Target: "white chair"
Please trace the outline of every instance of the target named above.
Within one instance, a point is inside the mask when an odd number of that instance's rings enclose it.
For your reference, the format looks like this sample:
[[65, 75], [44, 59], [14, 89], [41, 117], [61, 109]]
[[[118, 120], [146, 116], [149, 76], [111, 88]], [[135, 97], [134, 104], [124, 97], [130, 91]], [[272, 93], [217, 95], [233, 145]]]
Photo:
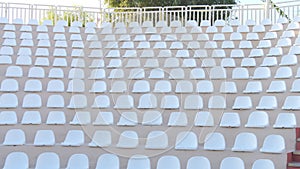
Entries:
[[5, 92], [15, 92], [19, 91], [19, 84], [17, 80], [13, 79], [6, 79], [2, 80], [0, 88], [0, 91]]
[[14, 152], [9, 153], [6, 158], [4, 164], [3, 169], [14, 169], [16, 168], [21, 169], [25, 169], [29, 168], [29, 159], [27, 154], [23, 152], [14, 151]]
[[277, 109], [277, 100], [276, 96], [262, 96], [260, 99], [258, 106], [255, 108], [258, 110], [270, 110]]
[[248, 118], [247, 123], [246, 122], [245, 127], [250, 128], [264, 128], [268, 126], [269, 126], [269, 118], [268, 114], [264, 111], [254, 111], [253, 113], [252, 111]]
[[94, 102], [92, 106], [90, 107], [95, 108], [101, 108], [99, 109], [103, 108], [107, 108], [110, 107], [110, 100], [108, 96], [106, 95], [97, 95], [94, 100]]
[[220, 169], [245, 169], [245, 165], [243, 160], [238, 157], [227, 157], [222, 160], [220, 165]]
[[164, 149], [168, 147], [168, 138], [167, 134], [163, 131], [159, 131], [153, 130], [155, 131], [151, 131], [147, 136], [147, 138], [145, 146], [146, 149]]
[[297, 79], [293, 81], [292, 86], [290, 90], [292, 92], [300, 92], [300, 79]]
[[282, 93], [286, 91], [286, 86], [285, 81], [272, 81], [270, 84], [268, 90], [267, 88], [267, 93]]
[[106, 71], [103, 69], [93, 69], [91, 72], [90, 76], [87, 78], [95, 80], [101, 79], [104, 79], [106, 76]]
[[119, 79], [124, 78], [124, 73], [123, 69], [115, 69], [111, 70], [111, 71], [108, 77], [108, 78], [113, 79]]
[[212, 68], [211, 69], [209, 75], [210, 79], [214, 80], [219, 79], [226, 79], [227, 77], [226, 73], [226, 69], [222, 67], [214, 67]]
[[87, 145], [90, 147], [106, 147], [110, 146], [112, 142], [112, 138], [111, 133], [110, 131], [102, 130], [97, 130], [93, 135], [91, 142]]
[[224, 97], [223, 96], [215, 95], [216, 96], [211, 96], [209, 99], [208, 104], [208, 108], [211, 109], [226, 109], [226, 101]]
[[66, 122], [66, 118], [64, 112], [60, 111], [50, 111], [47, 118], [46, 123], [46, 124], [51, 125], [65, 124]]
[[69, 158], [68, 163], [66, 169], [71, 169], [75, 168], [88, 169], [89, 167], [89, 163], [88, 156], [84, 154], [74, 154]]
[[78, 109], [87, 107], [87, 99], [85, 95], [79, 94], [76, 94], [72, 95], [68, 106], [66, 107], [71, 109], [75, 109], [79, 108]]
[[299, 110], [300, 108], [300, 104], [299, 106], [300, 101], [300, 97], [298, 96], [287, 96], [285, 99], [284, 103], [282, 107], [283, 110]]
[[21, 67], [17, 66], [10, 66], [6, 69], [6, 73], [5, 76], [8, 77], [22, 77], [23, 75], [23, 71]]
[[195, 169], [199, 168], [200, 165], [202, 169], [211, 169], [211, 165], [209, 159], [203, 156], [194, 156], [190, 158], [189, 157], [187, 164], [186, 169]]
[[260, 168], [269, 169], [275, 169], [274, 163], [270, 160], [268, 159], [257, 159], [259, 160], [255, 160], [252, 166], [252, 169], [262, 169]]
[[168, 123], [168, 126], [187, 126], [188, 122], [187, 116], [185, 112], [172, 112], [170, 115]]
[[164, 97], [162, 98], [160, 107], [163, 109], [175, 109], [179, 108], [179, 100], [177, 96], [173, 95], [164, 95], [166, 96], [162, 96]]
[[199, 95], [188, 95], [185, 99], [184, 103], [183, 108], [187, 110], [193, 110], [202, 109], [203, 107], [203, 100], [201, 96]]
[[182, 81], [178, 81], [176, 85], [175, 92], [178, 93], [192, 93], [193, 91], [193, 85], [190, 81], [184, 80], [180, 80]]
[[85, 88], [85, 84], [83, 80], [79, 79], [73, 79], [69, 81], [68, 86], [66, 91], [68, 92], [75, 93], [79, 93], [84, 92]]
[[242, 80], [243, 79], [248, 79], [249, 77], [249, 73], [247, 68], [234, 68], [232, 72], [232, 79]]
[[274, 78], [279, 79], [288, 79], [292, 77], [293, 73], [292, 74], [292, 69], [289, 67], [279, 67], [276, 72]]
[[252, 152], [256, 150], [257, 148], [257, 138], [255, 134], [246, 132], [241, 132], [243, 133], [240, 133], [236, 136], [233, 148], [232, 147], [232, 151], [245, 152]]
[[184, 75], [184, 70], [181, 68], [173, 68], [175, 69], [171, 69], [169, 73], [169, 79], [179, 80], [180, 79], [184, 79], [185, 73]]
[[96, 169], [120, 169], [120, 164], [118, 156], [114, 154], [102, 154], [97, 160]]
[[222, 82], [220, 88], [220, 90], [218, 90], [222, 93], [226, 93], [231, 94], [237, 93], [237, 89], [236, 84], [235, 82]]
[[41, 96], [37, 94], [26, 94], [23, 99], [23, 102], [22, 107], [25, 108], [39, 108], [43, 105], [42, 104]]
[[114, 81], [111, 86], [111, 90], [108, 92], [113, 93], [123, 93], [127, 91], [127, 83], [124, 81]]
[[76, 112], [74, 116], [72, 121], [70, 121], [70, 124], [73, 125], [87, 125], [91, 123], [91, 117], [90, 112], [84, 111], [80, 111]]
[[197, 136], [194, 132], [190, 131], [184, 131], [179, 133], [178, 133], [176, 137], [175, 149], [178, 150], [196, 150], [198, 147], [198, 141]]
[[164, 156], [160, 157], [157, 163], [157, 165], [156, 169], [164, 169], [169, 168], [176, 169], [180, 169], [180, 163], [179, 159], [175, 156]]
[[190, 72], [190, 74], [189, 78], [192, 79], [205, 79], [205, 73], [203, 69], [201, 68], [193, 68]]
[[158, 111], [146, 111], [143, 116], [142, 123], [142, 125], [149, 126], [163, 125], [162, 124], [162, 116], [160, 112]]
[[227, 68], [227, 67], [231, 68], [236, 67], [236, 64], [234, 59], [232, 58], [223, 58], [221, 61], [221, 67], [223, 67]]
[[241, 64], [242, 67], [255, 67], [256, 66], [256, 62], [254, 58], [243, 58]]
[[205, 127], [210, 127], [214, 126], [214, 119], [211, 113], [210, 112], [200, 111], [202, 112], [197, 112], [197, 113], [194, 120], [194, 126]]
[[119, 109], [130, 109], [134, 107], [134, 100], [132, 96], [130, 95], [122, 95], [118, 97], [115, 104], [114, 108]]
[[285, 142], [284, 138], [280, 135], [271, 134], [271, 135], [266, 136], [264, 140], [263, 145], [260, 150], [260, 152], [265, 153], [275, 153], [275, 154], [279, 153], [283, 153], [285, 150]]
[[[32, 58], [29, 56], [25, 55], [21, 55], [17, 57], [16, 61], [16, 65], [24, 65], [22, 66], [27, 65], [29, 65], [27, 66], [32, 65]], [[6, 62], [2, 62], [3, 64]], [[1, 58], [4, 59], [4, 58], [5, 57]]]
[[225, 150], [226, 146], [225, 140], [224, 136], [220, 133], [216, 132], [212, 133], [210, 133], [206, 135], [204, 143], [204, 150], [216, 150], [220, 151]]
[[59, 80], [50, 80], [48, 83], [47, 88], [47, 92], [64, 92], [65, 88], [64, 90], [64, 85], [63, 81]]
[[14, 94], [9, 93], [5, 93], [1, 95], [0, 98], [0, 107], [3, 108], [16, 108], [18, 105], [18, 99], [16, 95]]
[[133, 126], [137, 125], [138, 121], [136, 112], [123, 112], [123, 114], [122, 112], [119, 120], [117, 124], [119, 126]]
[[135, 148], [137, 147], [139, 143], [139, 139], [138, 134], [134, 131], [128, 130], [123, 131], [120, 135], [119, 140], [116, 146], [119, 148]]
[[245, 91], [244, 89], [243, 93], [258, 93], [262, 92], [262, 83], [259, 81], [249, 81], [246, 86]]
[[227, 113], [223, 113], [220, 124], [220, 127], [228, 127], [232, 128], [236, 127], [240, 127], [241, 123], [240, 118], [238, 113], [234, 113], [226, 112]]
[[132, 92], [135, 93], [146, 93], [150, 91], [150, 85], [148, 81], [144, 80], [139, 80], [135, 82], [133, 86]]
[[38, 130], [36, 133], [34, 140], [34, 146], [53, 146], [55, 143], [55, 136], [53, 131], [51, 130]]
[[151, 165], [150, 160], [147, 156], [141, 155], [134, 155], [130, 157], [127, 164], [127, 169], [135, 169], [140, 168], [147, 169], [151, 169]]
[[267, 79], [271, 77], [271, 72], [269, 68], [267, 67], [257, 67], [254, 72], [254, 74], [252, 78], [255, 79]]
[[5, 137], [3, 143], [3, 145], [11, 146], [24, 145], [26, 140], [24, 131], [20, 129], [10, 129], [6, 132]]
[[41, 116], [39, 111], [25, 111], [22, 119], [21, 124], [41, 124]]
[[60, 68], [51, 68], [49, 72], [48, 78], [49, 77], [50, 78], [64, 78], [64, 73], [62, 69]]
[[157, 99], [155, 95], [151, 94], [145, 94], [141, 96], [139, 100], [139, 103], [137, 108], [144, 109], [157, 108]]
[[279, 113], [277, 117], [274, 126], [273, 124], [273, 128], [295, 128], [297, 124], [296, 123], [296, 118], [294, 113]]
[[63, 146], [80, 146], [84, 144], [84, 134], [82, 130], [69, 130], [67, 133], [66, 137], [65, 135], [65, 140], [60, 144]]
[[109, 125], [113, 124], [114, 120], [112, 112], [99, 112], [94, 122], [93, 121], [93, 125]]
[[40, 80], [31, 79], [29, 81], [28, 79], [25, 83], [24, 90], [26, 92], [41, 92], [42, 90], [42, 84]]
[[252, 107], [252, 101], [250, 96], [238, 96], [235, 98], [234, 105], [233, 104], [232, 109], [236, 110], [240, 110], [251, 109]]
[[15, 111], [1, 111], [0, 114], [0, 125], [12, 125], [17, 124], [18, 120], [17, 122], [17, 116]]
[[52, 152], [43, 152], [45, 153], [41, 153], [38, 157], [36, 162], [35, 169], [59, 169], [60, 167], [60, 159], [58, 155], [56, 153]]

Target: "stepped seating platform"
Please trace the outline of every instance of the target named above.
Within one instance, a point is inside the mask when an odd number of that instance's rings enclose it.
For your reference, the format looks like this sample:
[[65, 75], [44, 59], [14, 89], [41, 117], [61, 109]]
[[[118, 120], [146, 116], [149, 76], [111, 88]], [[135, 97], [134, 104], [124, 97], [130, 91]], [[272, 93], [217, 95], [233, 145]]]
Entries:
[[0, 84], [0, 150], [0, 167], [7, 169], [23, 168], [50, 169], [68, 168], [85, 169], [89, 168], [104, 169], [167, 169], [194, 169], [200, 166], [206, 169], [266, 169], [285, 168], [292, 169], [300, 162], [297, 158], [299, 145], [297, 139], [299, 135], [298, 126], [300, 118], [300, 65], [298, 61], [300, 53], [300, 19], [296, 17], [292, 22], [281, 18], [278, 22], [273, 24], [267, 18], [260, 23], [249, 21], [243, 25], [237, 20], [228, 23], [218, 19], [213, 25], [205, 20], [200, 23], [193, 21], [183, 23], [176, 21], [166, 22], [162, 21], [154, 22], [150, 21], [125, 23], [104, 23], [99, 27], [94, 23], [87, 23], [84, 28], [78, 20], [69, 27], [63, 20], [54, 25], [48, 20], [41, 25], [35, 20], [25, 24], [19, 19], [9, 24], [6, 18], [0, 18]]

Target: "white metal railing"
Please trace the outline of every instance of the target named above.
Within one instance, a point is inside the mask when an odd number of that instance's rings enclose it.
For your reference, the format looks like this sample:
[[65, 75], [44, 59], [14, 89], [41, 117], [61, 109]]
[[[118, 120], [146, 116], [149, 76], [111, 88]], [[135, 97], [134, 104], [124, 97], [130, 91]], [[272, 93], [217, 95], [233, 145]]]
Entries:
[[[277, 9], [272, 6], [272, 4], [265, 3], [261, 4], [250, 4], [246, 5], [240, 4], [232, 5], [211, 5], [213, 6], [205, 5], [183, 6], [155, 7], [133, 8], [105, 8], [101, 9], [99, 8], [85, 7], [63, 6], [28, 4], [6, 3], [0, 2], [0, 17], [6, 17], [11, 21], [16, 18], [22, 18], [25, 24], [31, 19], [36, 19], [40, 21], [47, 19], [55, 21], [63, 19], [69, 21], [78, 20], [84, 22], [93, 21], [99, 24], [103, 22], [124, 22], [126, 23], [134, 21], [141, 23], [146, 20], [158, 21], [159, 20], [164, 20], [168, 22], [174, 20], [181, 20], [183, 23], [190, 19], [196, 20], [199, 22], [202, 20], [208, 20], [213, 21], [217, 19], [229, 20], [234, 19], [239, 19], [243, 24], [247, 20], [252, 19], [259, 23], [259, 22], [267, 17], [269, 17], [274, 23], [280, 16]], [[276, 3], [278, 9], [279, 8], [291, 19], [300, 14], [300, 1], [289, 1], [287, 2]]]

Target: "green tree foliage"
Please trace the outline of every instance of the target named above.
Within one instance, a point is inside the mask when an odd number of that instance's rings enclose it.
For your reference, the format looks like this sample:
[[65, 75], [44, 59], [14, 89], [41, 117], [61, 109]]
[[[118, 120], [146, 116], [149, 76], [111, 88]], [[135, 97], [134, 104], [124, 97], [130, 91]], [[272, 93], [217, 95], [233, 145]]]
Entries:
[[197, 5], [209, 5], [228, 4], [235, 4], [235, 0], [105, 0], [105, 4], [106, 3], [111, 7], [146, 7], [165, 6], [178, 6]]
[[68, 22], [68, 26], [70, 26], [73, 21], [79, 21], [83, 23], [83, 26], [85, 26], [85, 23], [94, 21], [94, 17], [90, 16], [88, 12], [84, 11], [82, 7], [81, 7], [76, 6], [72, 8], [64, 11], [58, 11], [56, 8], [52, 8], [47, 11], [46, 15], [41, 22], [44, 20], [49, 20], [53, 21], [54, 25], [58, 20], [65, 20]]

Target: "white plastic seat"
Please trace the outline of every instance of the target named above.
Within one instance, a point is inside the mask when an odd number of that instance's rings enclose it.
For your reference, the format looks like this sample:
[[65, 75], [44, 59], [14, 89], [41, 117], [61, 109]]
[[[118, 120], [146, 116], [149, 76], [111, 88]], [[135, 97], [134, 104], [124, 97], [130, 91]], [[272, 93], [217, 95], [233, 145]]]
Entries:
[[250, 109], [252, 108], [252, 101], [250, 96], [237, 96], [235, 99], [233, 107], [232, 105], [232, 109], [236, 110], [235, 109], [241, 110]]
[[113, 79], [119, 79], [124, 78], [124, 73], [123, 69], [115, 69], [111, 70], [111, 71], [108, 77], [108, 78]]
[[151, 131], [147, 136], [147, 138], [145, 146], [146, 149], [164, 149], [168, 147], [168, 138], [167, 134], [163, 131], [159, 131], [153, 130], [155, 131]]
[[226, 101], [224, 97], [219, 95], [214, 95], [216, 96], [212, 96], [209, 98], [208, 107], [210, 109], [226, 109]]
[[231, 49], [235, 48], [234, 42], [230, 40], [224, 40], [222, 43], [222, 44], [221, 48], [224, 49]]
[[73, 79], [69, 81], [67, 89], [67, 92], [77, 93], [77, 92], [81, 93], [79, 92], [84, 92], [85, 90], [85, 84], [83, 80], [79, 79]]
[[29, 159], [27, 154], [23, 152], [15, 151], [10, 153], [9, 153], [6, 158], [4, 164], [3, 169], [14, 169], [16, 168], [21, 169], [25, 169], [29, 168]]
[[202, 168], [203, 169], [211, 169], [211, 165], [209, 159], [203, 156], [194, 156], [190, 158], [189, 157], [187, 164], [186, 169], [195, 169], [199, 168], [200, 165]]
[[175, 92], [178, 93], [192, 93], [193, 91], [193, 85], [190, 81], [182, 80], [177, 82]]
[[277, 39], [278, 37], [276, 32], [267, 32], [264, 37], [264, 38], [262, 39], [267, 40]]
[[299, 110], [300, 108], [300, 104], [299, 106], [300, 101], [300, 97], [298, 96], [287, 96], [285, 99], [284, 103], [282, 107], [283, 110]]
[[76, 112], [76, 113], [73, 118], [71, 122], [70, 120], [70, 124], [73, 125], [87, 125], [91, 123], [91, 117], [90, 112], [84, 111], [80, 111]]
[[25, 143], [25, 134], [23, 130], [19, 129], [10, 129], [6, 132], [5, 137], [3, 143], [3, 145], [12, 146], [20, 145], [24, 145]]
[[272, 47], [271, 49], [270, 47], [269, 54], [268, 52], [267, 56], [279, 56], [283, 55], [283, 49], [280, 47]]
[[222, 49], [214, 49], [212, 53], [212, 57], [215, 58], [225, 58], [226, 56], [226, 54], [224, 50]]
[[35, 169], [59, 169], [60, 167], [60, 159], [58, 155], [56, 153], [52, 152], [44, 152], [42, 153], [41, 153], [38, 157], [36, 161]]
[[28, 76], [30, 78], [43, 78], [45, 77], [45, 73], [44, 68], [40, 67], [32, 67], [29, 69]]
[[248, 118], [247, 123], [246, 122], [245, 127], [250, 128], [264, 128], [268, 126], [269, 126], [269, 118], [268, 114], [264, 111], [254, 111], [253, 113], [252, 111]]
[[240, 43], [240, 47], [247, 48], [252, 48], [252, 44], [251, 41], [255, 41], [260, 40], [258, 33], [254, 33], [250, 32], [252, 33], [247, 33], [246, 40], [248, 41], [241, 41]]
[[260, 40], [258, 45], [257, 48], [271, 48], [272, 46], [271, 41], [269, 40]]
[[37, 48], [35, 54], [37, 56], [42, 56], [49, 57], [49, 50], [46, 48]]
[[201, 49], [197, 49], [199, 50], [195, 50], [194, 55], [193, 57], [198, 58], [203, 58], [208, 57], [208, 55], [207, 50]]
[[160, 108], [165, 109], [178, 109], [179, 107], [179, 100], [177, 96], [173, 95], [164, 95], [162, 98]]
[[220, 67], [221, 66], [222, 67], [226, 67], [224, 68], [229, 67], [236, 67], [235, 60], [232, 58], [223, 58], [221, 61]]
[[269, 68], [267, 67], [257, 67], [255, 70], [252, 78], [255, 79], [267, 79], [271, 77], [271, 72]]
[[212, 68], [211, 69], [209, 75], [210, 79], [214, 80], [217, 79], [226, 79], [227, 77], [226, 73], [226, 69], [222, 67], [214, 67]]
[[220, 127], [230, 127], [228, 128], [240, 127], [241, 123], [240, 118], [238, 113], [225, 112], [227, 113], [223, 113], [220, 123]]
[[243, 58], [241, 64], [242, 67], [255, 67], [256, 66], [256, 62], [254, 58]]
[[283, 153], [285, 150], [285, 142], [284, 138], [280, 135], [271, 134], [271, 135], [266, 136], [264, 140], [263, 145], [260, 150], [260, 152], [265, 153]]
[[66, 136], [65, 137], [64, 141], [60, 144], [63, 146], [80, 146], [84, 144], [84, 134], [82, 130], [69, 130]]
[[247, 68], [234, 68], [232, 72], [232, 79], [237, 79], [239, 80], [244, 79], [248, 79], [249, 77], [249, 73]]
[[67, 107], [67, 108], [74, 109], [86, 108], [87, 106], [87, 99], [85, 95], [79, 94], [75, 94], [73, 95], [72, 95], [68, 106]]
[[172, 112], [170, 115], [168, 123], [168, 126], [186, 126], [188, 124], [188, 120], [185, 112]]
[[243, 39], [243, 37], [241, 33], [239, 32], [233, 32], [232, 34], [231, 32], [230, 39], [232, 41], [239, 41]]
[[22, 119], [21, 124], [41, 124], [41, 116], [39, 111], [26, 111], [26, 113], [25, 111]]
[[203, 69], [201, 68], [194, 68], [190, 71], [190, 75], [189, 78], [192, 79], [204, 79], [205, 77], [205, 73]]
[[214, 92], [214, 87], [212, 81], [206, 80], [201, 80], [200, 82], [199, 80], [196, 86], [196, 92], [201, 93], [210, 93]]
[[18, 99], [16, 95], [14, 94], [9, 93], [5, 93], [1, 95], [0, 98], [0, 107], [3, 108], [16, 108], [18, 105]]
[[265, 91], [268, 93], [282, 93], [286, 91], [286, 86], [285, 81], [272, 81], [269, 86], [269, 88]]
[[64, 78], [64, 73], [62, 69], [60, 68], [51, 68], [49, 72], [48, 78], [49, 77], [50, 78]]
[[55, 143], [55, 136], [53, 131], [51, 130], [38, 130], [36, 133], [34, 140], [34, 143], [32, 143], [36, 146], [53, 146]]
[[12, 125], [17, 124], [18, 120], [17, 121], [17, 116], [15, 111], [1, 111], [0, 114], [0, 125]]
[[42, 91], [42, 84], [40, 80], [31, 79], [29, 81], [28, 79], [25, 83], [24, 90], [26, 92], [38, 92]]
[[160, 157], [157, 163], [157, 165], [156, 169], [164, 169], [169, 168], [176, 169], [180, 169], [180, 163], [179, 159], [175, 156], [164, 156]]
[[223, 134], [216, 132], [212, 133], [210, 133], [206, 135], [204, 143], [204, 150], [213, 150], [220, 151], [225, 150], [226, 146], [225, 139], [223, 135]]
[[135, 148], [137, 147], [139, 143], [139, 139], [138, 134], [134, 131], [128, 130], [124, 130], [126, 131], [123, 131], [120, 135], [118, 142], [116, 146], [119, 148]]
[[198, 147], [198, 141], [197, 137], [195, 133], [191, 131], [184, 131], [179, 133], [178, 133], [176, 137], [175, 149], [178, 150], [196, 150]]
[[279, 67], [276, 72], [274, 78], [279, 79], [288, 79], [292, 77], [292, 69], [289, 67]]
[[145, 94], [140, 97], [139, 101], [138, 108], [143, 109], [153, 108], [157, 108], [157, 99], [155, 95], [148, 93], [150, 94]]
[[245, 57], [244, 52], [244, 50], [240, 49], [233, 49], [230, 54], [230, 57], [235, 58], [241, 58]]
[[89, 167], [89, 161], [87, 155], [83, 154], [74, 154], [69, 158], [68, 163], [66, 169], [80, 168], [84, 169], [88, 169]]
[[99, 112], [94, 122], [93, 121], [93, 125], [109, 125], [113, 124], [113, 118], [114, 120], [112, 112]]
[[243, 160], [238, 157], [227, 157], [222, 160], [220, 165], [220, 169], [245, 169], [245, 165]]
[[23, 71], [21, 67], [19, 66], [10, 66], [6, 69], [6, 73], [5, 76], [8, 77], [22, 77], [23, 75]]
[[97, 160], [96, 169], [120, 169], [120, 164], [118, 156], [114, 154], [102, 154]]
[[90, 90], [89, 91], [89, 92], [96, 93], [103, 93], [107, 91], [107, 86], [105, 82], [106, 81], [95, 81], [92, 86]]
[[212, 67], [216, 67], [216, 64], [215, 59], [211, 58], [204, 58], [202, 61], [201, 68]]
[[134, 68], [132, 69], [131, 69], [129, 74], [128, 79], [144, 79], [145, 77], [145, 73], [144, 69], [140, 68]]
[[40, 108], [42, 105], [42, 100], [40, 95], [36, 94], [26, 94], [23, 99], [23, 102], [22, 107], [25, 108]]
[[1, 83], [0, 91], [5, 92], [15, 92], [19, 91], [19, 85], [17, 80], [13, 79], [4, 79]]
[[297, 79], [293, 81], [292, 86], [290, 90], [292, 92], [300, 92], [300, 79]]
[[245, 152], [252, 152], [256, 150], [257, 148], [257, 138], [255, 134], [247, 132], [243, 132], [241, 133], [240, 133], [236, 136], [233, 148], [232, 147], [232, 151]]
[[268, 159], [257, 159], [259, 160], [255, 160], [252, 166], [252, 169], [262, 169], [260, 168], [269, 169], [275, 169], [274, 163], [270, 160]]
[[130, 95], [122, 95], [118, 97], [115, 104], [114, 108], [119, 109], [130, 109], [134, 107], [134, 100], [132, 96]]
[[260, 66], [266, 67], [270, 67], [278, 65], [277, 64], [277, 58], [275, 57], [265, 57], [261, 65]]
[[205, 41], [203, 42], [209, 41], [209, 37], [208, 34], [204, 33], [200, 33], [199, 35], [198, 33], [197, 40], [198, 41]]
[[69, 70], [69, 73], [68, 78], [71, 79], [83, 79], [85, 77], [85, 73], [84, 73], [83, 69], [77, 68], [73, 68]]
[[235, 82], [222, 82], [220, 88], [220, 90], [218, 90], [222, 93], [226, 93], [231, 94], [237, 93], [237, 89], [236, 84]]
[[292, 43], [290, 38], [282, 38], [277, 41], [277, 45], [275, 46], [280, 47], [289, 47], [293, 44]]
[[183, 107], [185, 108], [183, 109], [189, 110], [193, 110], [202, 109], [203, 107], [203, 101], [201, 96], [197, 95], [190, 95], [186, 97], [184, 103]]
[[214, 119], [211, 113], [209, 112], [203, 111], [201, 112], [197, 112], [197, 113], [194, 120], [194, 126], [205, 127], [210, 127], [214, 126]]
[[277, 109], [277, 101], [276, 96], [262, 96], [257, 107], [255, 108], [258, 110], [270, 110]]
[[151, 165], [150, 160], [147, 156], [143, 155], [134, 155], [130, 157], [127, 164], [127, 169], [133, 169], [140, 168], [147, 169], [151, 169]]
[[297, 124], [296, 123], [296, 118], [294, 113], [279, 113], [273, 126], [273, 128], [295, 128]]
[[63, 111], [50, 111], [47, 118], [46, 123], [46, 124], [51, 125], [65, 124], [66, 123], [66, 119], [65, 115]]
[[162, 116], [160, 112], [156, 111], [146, 111], [143, 116], [142, 125], [148, 126], [147, 125], [151, 126], [160, 125], [162, 124]]
[[102, 130], [97, 130], [93, 135], [91, 142], [87, 145], [90, 147], [106, 147], [110, 146], [112, 142], [112, 138], [111, 133], [110, 131]]
[[93, 69], [91, 72], [90, 76], [87, 78], [95, 80], [101, 79], [103, 79], [107, 76], [106, 75], [105, 69]]
[[113, 93], [123, 93], [127, 91], [127, 83], [124, 81], [114, 81], [111, 86], [111, 90], [108, 92]]
[[119, 126], [136, 126], [138, 122], [137, 116], [136, 112], [123, 112], [123, 114], [122, 112], [119, 120], [117, 124]]

